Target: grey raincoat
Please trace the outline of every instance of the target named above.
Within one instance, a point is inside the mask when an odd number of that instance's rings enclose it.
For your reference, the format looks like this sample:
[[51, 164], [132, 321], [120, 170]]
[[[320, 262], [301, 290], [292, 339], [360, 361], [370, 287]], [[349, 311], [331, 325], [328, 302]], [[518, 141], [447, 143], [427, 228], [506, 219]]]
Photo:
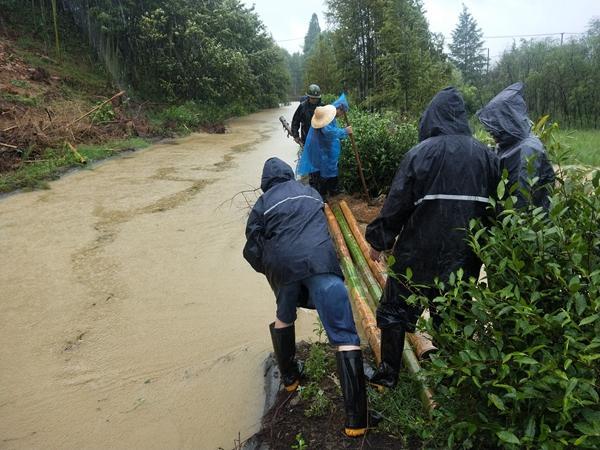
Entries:
[[[527, 115], [527, 108], [523, 95], [523, 83], [519, 82], [506, 88], [495, 97], [483, 108], [477, 112], [477, 116], [486, 129], [497, 140], [501, 166], [501, 170], [507, 169], [508, 175], [508, 181], [510, 188], [517, 183], [519, 187], [514, 193], [517, 197], [517, 207], [525, 207], [530, 201], [535, 206], [549, 207], [549, 191], [555, 180], [555, 174], [542, 143], [531, 131], [531, 122]], [[538, 181], [531, 187], [529, 181], [538, 176]]]

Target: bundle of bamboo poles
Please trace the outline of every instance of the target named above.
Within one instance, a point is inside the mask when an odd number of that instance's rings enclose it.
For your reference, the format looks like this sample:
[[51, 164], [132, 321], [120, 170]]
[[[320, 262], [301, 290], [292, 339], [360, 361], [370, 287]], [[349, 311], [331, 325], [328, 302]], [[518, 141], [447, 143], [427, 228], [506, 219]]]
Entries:
[[[331, 234], [336, 246], [350, 295], [360, 319], [360, 324], [374, 353], [377, 364], [381, 363], [381, 330], [377, 327], [374, 315], [374, 308], [381, 295], [382, 288], [385, 283], [385, 270], [382, 264], [372, 261], [368, 256], [368, 247], [352, 214], [346, 203], [342, 201], [340, 205], [334, 206], [333, 211], [326, 203], [325, 211]], [[409, 371], [420, 379], [419, 374], [421, 368], [417, 358], [407, 338], [404, 343], [403, 360], [405, 366]], [[431, 391], [422, 381], [420, 395], [425, 408], [430, 411], [434, 408]]]
[[[375, 304], [379, 300], [387, 278], [386, 269], [382, 263], [373, 261], [369, 256], [369, 247], [361, 231], [355, 218], [346, 202], [343, 199], [339, 204], [339, 208], [342, 212], [336, 212], [335, 215], [343, 230], [344, 226], [342, 222], [345, 220], [350, 231], [343, 231], [345, 236], [349, 236], [350, 241], [353, 237], [358, 247], [352, 243], [347, 244], [357, 265], [364, 268], [361, 271], [369, 272], [369, 276], [365, 276], [365, 280], [368, 285], [373, 285], [370, 290], [375, 296]], [[431, 338], [428, 334], [417, 331], [414, 333], [407, 333], [407, 337], [415, 352], [419, 360], [422, 360], [437, 349], [433, 344]]]

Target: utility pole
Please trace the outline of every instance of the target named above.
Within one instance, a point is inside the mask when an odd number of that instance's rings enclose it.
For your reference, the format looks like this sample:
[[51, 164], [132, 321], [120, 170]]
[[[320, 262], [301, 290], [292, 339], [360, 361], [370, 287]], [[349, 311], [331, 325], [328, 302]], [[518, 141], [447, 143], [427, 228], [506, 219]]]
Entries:
[[561, 32], [561, 39], [560, 44], [562, 47], [563, 43], [563, 40], [564, 32]]
[[488, 46], [487, 51], [487, 56], [486, 71], [486, 75], [490, 74], [489, 73], [490, 54], [490, 50]]

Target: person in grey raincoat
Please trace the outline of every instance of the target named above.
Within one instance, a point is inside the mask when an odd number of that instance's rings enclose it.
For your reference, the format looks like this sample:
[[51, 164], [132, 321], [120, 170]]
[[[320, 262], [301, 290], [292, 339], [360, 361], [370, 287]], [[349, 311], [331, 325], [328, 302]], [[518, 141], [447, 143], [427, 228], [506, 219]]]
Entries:
[[256, 271], [265, 275], [276, 297], [277, 306], [276, 319], [269, 327], [275, 355], [285, 388], [289, 393], [296, 390], [300, 380], [300, 370], [295, 359], [295, 333], [296, 307], [316, 308], [331, 345], [337, 346], [336, 358], [338, 374], [344, 399], [346, 414], [345, 433], [351, 437], [363, 435], [367, 428], [367, 398], [360, 345], [343, 276], [328, 229], [322, 198], [316, 190], [295, 180], [292, 168], [282, 160], [274, 157], [267, 160], [264, 165], [261, 183], [263, 194], [256, 202], [247, 221], [246, 234], [247, 241], [243, 251], [244, 257]]
[[[532, 132], [531, 122], [527, 114], [527, 106], [523, 96], [524, 83], [518, 82], [506, 88], [492, 99], [487, 105], [476, 113], [480, 121], [497, 142], [501, 166], [501, 170], [506, 169], [508, 173], [508, 187], [518, 186], [513, 193], [517, 198], [516, 206], [520, 208], [530, 203], [548, 209], [550, 189], [554, 183], [555, 177], [553, 168], [542, 143]], [[539, 179], [532, 187], [529, 181], [536, 177]]]
[[[412, 332], [422, 311], [421, 305], [409, 305], [405, 299], [417, 291], [402, 280], [409, 267], [412, 272], [412, 282], [420, 286], [420, 294], [432, 299], [437, 295], [434, 283], [436, 277], [445, 282], [451, 273], [463, 268], [465, 277], [478, 277], [481, 263], [466, 242], [466, 230], [470, 219], [487, 216], [489, 198], [496, 190], [500, 178], [498, 157], [483, 144], [473, 138], [469, 127], [463, 98], [455, 88], [449, 87], [436, 94], [422, 115], [419, 127], [419, 143], [404, 156], [379, 216], [366, 227], [366, 238], [371, 246], [371, 259], [379, 260], [381, 251], [393, 249], [395, 262], [391, 268], [396, 277], [388, 277], [376, 315], [378, 325], [381, 330], [381, 363], [370, 383], [388, 387], [395, 387], [401, 363], [405, 332]], [[435, 325], [440, 323], [431, 304], [430, 309]]]

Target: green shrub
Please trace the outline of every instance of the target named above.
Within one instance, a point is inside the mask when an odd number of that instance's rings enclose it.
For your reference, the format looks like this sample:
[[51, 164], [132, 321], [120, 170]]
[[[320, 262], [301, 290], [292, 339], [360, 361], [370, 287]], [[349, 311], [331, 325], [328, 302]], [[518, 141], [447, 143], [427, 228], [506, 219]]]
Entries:
[[309, 353], [305, 363], [304, 372], [308, 379], [315, 382], [320, 382], [326, 374], [332, 371], [334, 366], [334, 361], [327, 349], [327, 345], [319, 342], [311, 345]]
[[328, 94], [322, 94], [321, 101], [324, 105], [332, 104], [339, 96], [334, 94], [326, 93]]
[[111, 103], [106, 103], [95, 112], [92, 116], [92, 122], [95, 124], [107, 122], [114, 120], [116, 116], [113, 107]]
[[[395, 174], [405, 153], [417, 143], [418, 134], [416, 124], [401, 121], [392, 113], [383, 114], [366, 112], [352, 109], [349, 114], [366, 182], [372, 197], [388, 192]], [[341, 186], [349, 193], [362, 192], [362, 185], [358, 172], [356, 160], [350, 138], [342, 141], [342, 151], [339, 164], [339, 173]]]
[[254, 107], [248, 106], [240, 102], [223, 105], [218, 105], [198, 103], [193, 101], [189, 101], [182, 104], [176, 105], [172, 105], [162, 110], [154, 112], [150, 118], [155, 128], [160, 130], [168, 129], [188, 133], [196, 130], [203, 126], [218, 124], [229, 118], [246, 115], [254, 111]]
[[307, 417], [322, 417], [329, 411], [332, 405], [331, 401], [327, 396], [325, 392], [319, 385], [317, 382], [313, 381], [303, 386], [299, 387], [300, 398], [304, 401], [308, 401], [308, 406], [303, 414]]
[[[439, 419], [449, 433], [447, 447], [556, 449], [561, 448], [600, 448], [600, 245], [600, 172], [592, 176], [573, 173], [561, 178], [548, 213], [540, 209], [514, 210], [514, 196], [500, 202], [501, 214], [486, 228], [474, 221], [470, 225], [470, 244], [486, 267], [487, 283], [464, 279], [462, 272], [452, 275], [446, 285], [439, 284], [441, 295], [433, 300], [444, 323], [435, 331], [429, 321], [426, 325], [439, 349], [427, 373], [428, 381], [435, 392]], [[542, 133], [552, 149], [561, 147], [551, 133]], [[499, 197], [506, 190], [502, 181], [499, 187]]]

